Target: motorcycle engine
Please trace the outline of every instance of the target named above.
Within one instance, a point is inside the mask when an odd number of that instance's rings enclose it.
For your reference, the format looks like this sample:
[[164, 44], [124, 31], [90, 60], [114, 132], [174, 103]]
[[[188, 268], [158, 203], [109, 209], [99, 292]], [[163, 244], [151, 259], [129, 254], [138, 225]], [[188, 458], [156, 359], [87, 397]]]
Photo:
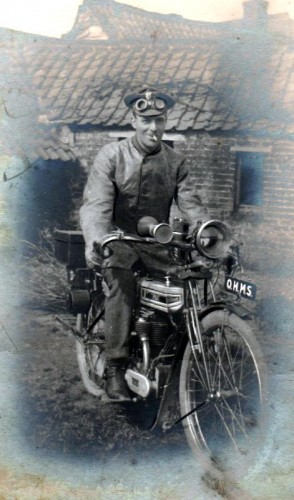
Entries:
[[148, 338], [151, 351], [160, 349], [164, 346], [170, 334], [170, 328], [168, 323], [159, 317], [152, 314], [148, 315], [148, 313], [143, 316], [139, 317], [135, 324], [135, 331], [141, 339], [144, 336]]
[[161, 318], [159, 314], [152, 311], [141, 310], [140, 315], [135, 324], [135, 328], [133, 334], [133, 353], [134, 357], [137, 361], [136, 367], [127, 369], [125, 376], [129, 388], [138, 395], [144, 398], [148, 397], [151, 391], [158, 397], [163, 389], [166, 377], [167, 369], [164, 363], [160, 362], [150, 371], [149, 370], [153, 360], [157, 357], [160, 361], [160, 354], [167, 342], [167, 340], [171, 333], [171, 328], [168, 322]]

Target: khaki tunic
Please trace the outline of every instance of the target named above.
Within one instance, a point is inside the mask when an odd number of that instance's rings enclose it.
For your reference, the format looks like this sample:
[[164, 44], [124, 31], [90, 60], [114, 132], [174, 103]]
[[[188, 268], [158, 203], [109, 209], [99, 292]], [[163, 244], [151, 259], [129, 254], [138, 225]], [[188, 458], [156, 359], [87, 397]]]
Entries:
[[160, 150], [153, 154], [143, 155], [134, 145], [131, 137], [121, 141], [104, 146], [97, 155], [90, 172], [84, 192], [84, 202], [80, 212], [81, 225], [88, 249], [92, 248], [93, 241], [98, 242], [110, 232], [118, 228], [127, 232], [135, 234], [137, 223], [142, 216], [152, 216], [159, 222], [168, 222], [169, 218], [171, 205], [174, 199], [182, 215], [191, 223], [195, 223], [204, 216], [201, 201], [186, 165], [184, 156], [163, 143]]

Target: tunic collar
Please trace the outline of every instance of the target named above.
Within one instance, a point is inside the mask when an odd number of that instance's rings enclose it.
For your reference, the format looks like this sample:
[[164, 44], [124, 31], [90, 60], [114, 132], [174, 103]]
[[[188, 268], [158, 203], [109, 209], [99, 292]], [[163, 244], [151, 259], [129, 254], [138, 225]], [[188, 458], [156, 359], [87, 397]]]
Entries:
[[132, 138], [132, 144], [143, 157], [150, 156], [154, 155], [161, 151], [161, 143], [159, 143], [154, 149], [150, 150], [152, 151], [144, 149], [140, 143], [138, 141], [136, 136], [135, 134]]

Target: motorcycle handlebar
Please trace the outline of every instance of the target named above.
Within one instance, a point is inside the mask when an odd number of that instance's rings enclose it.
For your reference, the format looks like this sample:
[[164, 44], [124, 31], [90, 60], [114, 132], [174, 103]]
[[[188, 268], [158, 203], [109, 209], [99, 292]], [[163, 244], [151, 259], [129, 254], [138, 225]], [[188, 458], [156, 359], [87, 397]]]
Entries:
[[[138, 221], [137, 228], [137, 235], [129, 234], [122, 231], [118, 231], [110, 234], [105, 237], [100, 244], [100, 248], [103, 250], [109, 243], [122, 240], [137, 243], [153, 244], [158, 243], [163, 245], [180, 246], [183, 248], [183, 245], [175, 245], [175, 240], [173, 239], [175, 234], [173, 231], [172, 226], [164, 222], [159, 223], [154, 217], [144, 216]], [[190, 248], [189, 244], [185, 243], [184, 248]]]
[[[121, 232], [115, 232], [117, 233], [110, 234], [104, 238], [100, 245], [103, 250], [106, 246], [115, 241], [127, 241], [137, 243], [154, 244], [159, 242], [153, 237], [143, 237], [129, 234]], [[170, 246], [188, 249], [193, 249], [192, 245], [188, 243], [177, 241], [172, 241], [163, 244], [166, 246], [168, 245]]]
[[120, 231], [107, 235], [94, 249], [101, 252], [105, 257], [108, 256], [106, 250], [108, 244], [117, 241], [126, 241], [135, 243], [152, 244], [158, 243], [163, 245], [191, 251], [196, 250], [203, 256], [209, 259], [216, 260], [223, 257], [227, 254], [231, 241], [231, 231], [228, 225], [218, 220], [211, 220], [200, 224], [192, 233], [186, 240], [178, 238], [177, 232], [173, 232], [172, 227], [165, 223], [157, 224], [155, 219], [148, 217], [144, 217], [139, 221], [138, 228], [139, 235], [128, 234]]

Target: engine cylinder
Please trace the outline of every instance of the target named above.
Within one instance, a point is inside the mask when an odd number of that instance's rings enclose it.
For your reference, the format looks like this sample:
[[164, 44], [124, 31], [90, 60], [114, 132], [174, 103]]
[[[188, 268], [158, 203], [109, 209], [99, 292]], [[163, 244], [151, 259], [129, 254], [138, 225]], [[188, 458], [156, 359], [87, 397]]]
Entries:
[[149, 337], [150, 327], [150, 322], [146, 321], [145, 319], [140, 317], [136, 322], [135, 325], [135, 329], [137, 333], [140, 337], [145, 336]]
[[151, 348], [154, 347], [163, 347], [169, 335], [169, 328], [167, 323], [161, 322], [157, 322], [153, 321], [155, 322], [151, 322], [150, 326], [149, 335], [149, 339]]

